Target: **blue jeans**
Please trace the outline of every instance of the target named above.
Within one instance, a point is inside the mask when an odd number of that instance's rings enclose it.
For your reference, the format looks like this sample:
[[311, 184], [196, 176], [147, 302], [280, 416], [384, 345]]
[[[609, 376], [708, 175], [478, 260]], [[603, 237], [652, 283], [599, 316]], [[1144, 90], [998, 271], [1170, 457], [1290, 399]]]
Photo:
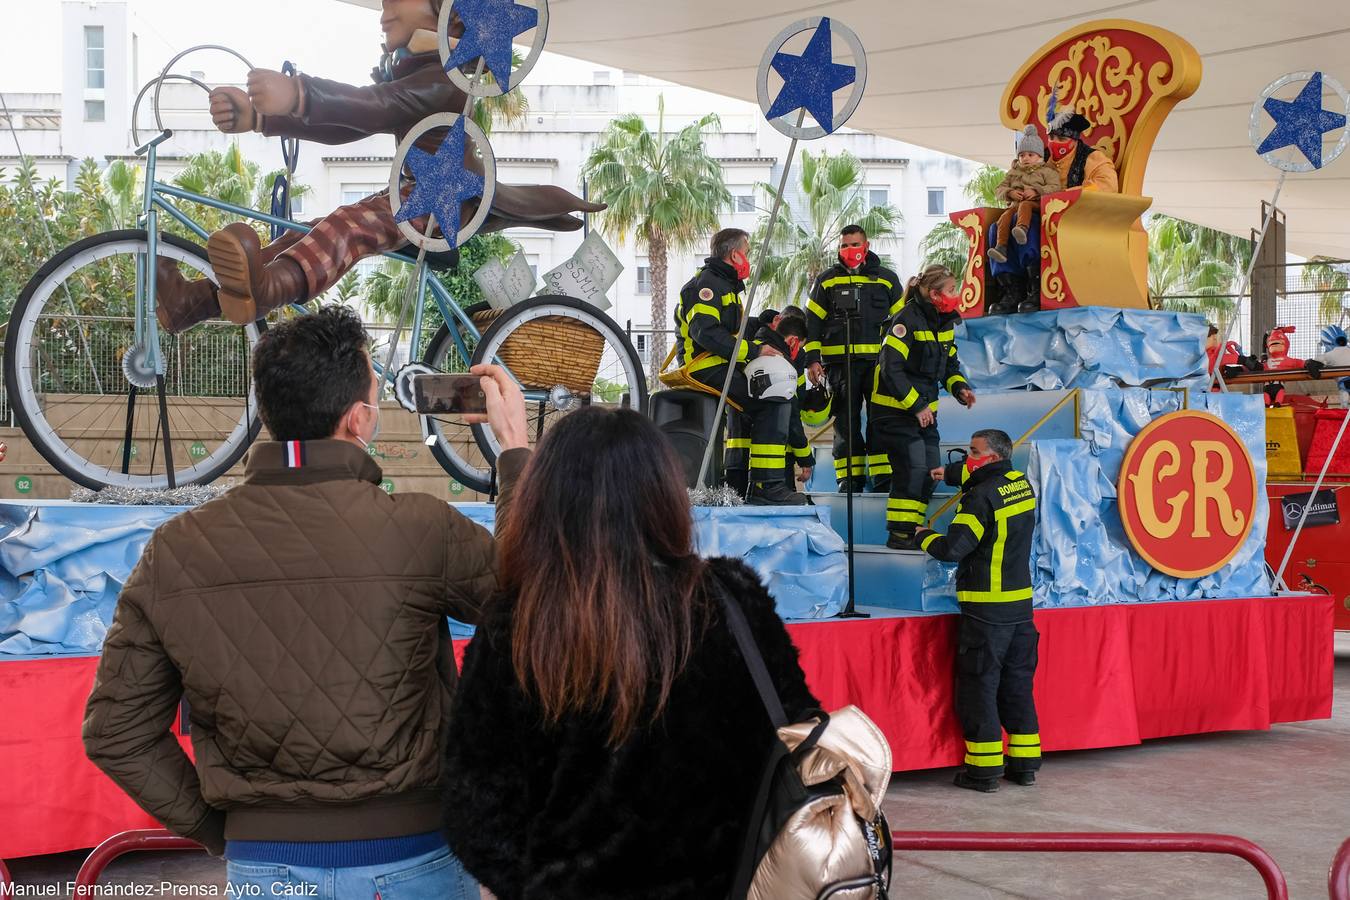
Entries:
[[316, 898], [320, 900], [466, 900], [480, 900], [479, 886], [447, 847], [430, 853], [380, 866], [332, 868], [314, 868], [242, 861], [227, 861], [227, 879], [235, 898]]

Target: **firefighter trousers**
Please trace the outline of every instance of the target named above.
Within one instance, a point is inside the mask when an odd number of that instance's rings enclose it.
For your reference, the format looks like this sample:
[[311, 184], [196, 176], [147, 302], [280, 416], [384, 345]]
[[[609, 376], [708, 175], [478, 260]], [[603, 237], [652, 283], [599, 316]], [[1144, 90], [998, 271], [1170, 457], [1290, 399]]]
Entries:
[[[871, 445], [863, 430], [863, 410], [872, 389], [876, 358], [854, 356], [847, 367], [842, 359], [826, 364], [826, 376], [832, 399], [831, 409], [834, 415], [834, 432], [833, 449], [835, 474], [842, 490], [845, 477], [853, 477], [855, 493], [861, 491], [869, 474], [873, 482], [872, 491], [882, 493], [889, 491], [892, 467], [887, 455]], [[852, 433], [852, 456], [847, 452], [850, 432]], [[846, 392], [851, 378], [851, 405], [847, 401], [849, 396]]]
[[887, 455], [892, 470], [887, 511], [887, 531], [903, 534], [913, 534], [924, 521], [927, 508], [936, 486], [930, 477], [930, 471], [940, 465], [940, 437], [936, 423], [926, 428], [921, 428], [916, 417], [906, 412], [895, 415], [874, 416], [869, 423], [872, 448]]
[[[743, 371], [738, 369], [733, 376], [728, 398], [742, 408], [740, 412], [729, 407], [724, 448], [725, 482], [744, 493], [753, 482], [765, 483], [784, 480], [787, 476], [785, 466], [790, 421], [793, 405], [791, 400], [762, 401], [751, 398]], [[727, 365], [723, 364], [692, 373], [695, 379], [721, 392], [727, 371]]]
[[[1033, 682], [1038, 660], [1039, 634], [1033, 622], [994, 625], [964, 613], [960, 618], [956, 677], [956, 708], [965, 743], [964, 762], [968, 776], [980, 779], [995, 779], [1003, 774], [1005, 767], [1010, 772], [1036, 772], [1041, 766], [1040, 736], [1033, 694]], [[1005, 763], [1003, 733], [1006, 729], [1008, 744]]]

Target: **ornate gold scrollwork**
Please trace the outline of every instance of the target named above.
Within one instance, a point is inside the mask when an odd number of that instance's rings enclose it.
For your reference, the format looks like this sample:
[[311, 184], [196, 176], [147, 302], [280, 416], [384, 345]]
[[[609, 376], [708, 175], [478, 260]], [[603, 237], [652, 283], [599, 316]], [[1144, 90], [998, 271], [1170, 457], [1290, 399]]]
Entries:
[[[1036, 102], [1041, 121], [1046, 121], [1052, 84], [1057, 92], [1059, 108], [1075, 109], [1093, 124], [1095, 140], [1094, 146], [1118, 163], [1131, 139], [1126, 119], [1146, 98], [1143, 68], [1129, 48], [1113, 44], [1107, 35], [1098, 34], [1073, 44], [1066, 57], [1052, 68], [1046, 85], [1038, 89]], [[1156, 63], [1148, 74], [1150, 87], [1159, 84], [1171, 68], [1167, 63]], [[1088, 50], [1092, 51], [1095, 66], [1088, 62]]]
[[973, 212], [958, 220], [957, 225], [972, 239], [971, 249], [963, 275], [960, 311], [963, 313], [979, 307], [983, 302], [983, 278], [981, 274], [984, 267], [984, 258], [980, 250], [982, 238], [981, 220], [977, 213]]
[[1062, 198], [1057, 198], [1046, 201], [1042, 218], [1046, 238], [1041, 253], [1044, 262], [1042, 274], [1042, 290], [1048, 300], [1057, 305], [1062, 305], [1066, 299], [1065, 281], [1058, 250], [1058, 238], [1060, 215], [1070, 207], [1070, 202]]

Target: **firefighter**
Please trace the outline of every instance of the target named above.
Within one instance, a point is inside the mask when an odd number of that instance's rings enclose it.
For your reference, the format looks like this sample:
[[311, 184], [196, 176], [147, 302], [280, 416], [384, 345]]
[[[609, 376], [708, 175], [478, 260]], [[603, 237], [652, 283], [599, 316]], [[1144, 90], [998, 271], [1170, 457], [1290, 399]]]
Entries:
[[[827, 382], [834, 400], [835, 419], [833, 452], [839, 491], [863, 492], [870, 472], [874, 492], [886, 492], [890, 489], [891, 465], [885, 453], [867, 444], [862, 427], [861, 412], [871, 387], [882, 334], [888, 320], [899, 312], [904, 302], [902, 283], [896, 274], [882, 265], [877, 255], [870, 251], [866, 231], [856, 224], [842, 229], [837, 263], [819, 276], [811, 292], [807, 308], [808, 336], [806, 348], [809, 380], [816, 386]], [[851, 378], [851, 408], [846, 408], [846, 381]], [[852, 457], [848, 453], [850, 432], [852, 437]], [[846, 315], [853, 317], [846, 330]], [[846, 334], [852, 339], [846, 347]]]
[[802, 348], [806, 338], [806, 320], [799, 307], [789, 306], [780, 313], [776, 311], [765, 311], [760, 318], [761, 325], [755, 337], [761, 344], [775, 348], [792, 363], [796, 374], [796, 387], [789, 424], [788, 446], [785, 465], [787, 481], [791, 485], [798, 481], [806, 483], [812, 475], [814, 463], [814, 453], [807, 440], [802, 417], [802, 399], [807, 389], [807, 381], [804, 369], [804, 352]]
[[744, 309], [741, 296], [750, 273], [748, 232], [738, 229], [722, 229], [711, 239], [711, 256], [681, 291], [676, 320], [679, 336], [677, 354], [686, 374], [720, 394], [730, 365], [735, 371], [727, 398], [742, 410], [728, 409], [727, 439], [728, 484], [745, 491], [751, 505], [805, 505], [809, 499], [792, 489], [785, 477], [784, 465], [792, 406], [792, 391], [783, 392], [773, 379], [787, 376], [766, 374], [750, 383], [745, 367], [756, 360], [783, 356], [779, 350], [749, 338], [738, 342], [737, 338]]
[[922, 522], [935, 487], [928, 474], [940, 463], [940, 440], [936, 417], [941, 386], [967, 408], [975, 406], [975, 394], [962, 375], [955, 345], [954, 327], [959, 318], [955, 278], [944, 266], [930, 266], [908, 284], [905, 307], [889, 322], [873, 377], [869, 410], [869, 446], [886, 453], [894, 473], [887, 508], [888, 547], [900, 550], [919, 550], [914, 534]]
[[[921, 548], [938, 560], [957, 563], [956, 588], [961, 610], [957, 662], [956, 708], [965, 739], [964, 767], [954, 779], [957, 786], [983, 792], [997, 791], [1000, 774], [1017, 785], [1032, 786], [1041, 765], [1040, 735], [1033, 694], [1039, 636], [1033, 621], [1031, 559], [1036, 500], [1027, 476], [1012, 467], [1013, 444], [1007, 433], [998, 430], [982, 430], [972, 436], [967, 460], [932, 470], [931, 476], [963, 489], [963, 496], [947, 535], [925, 530], [920, 535]], [[1003, 737], [1004, 728], [1009, 738], [1005, 765]]]

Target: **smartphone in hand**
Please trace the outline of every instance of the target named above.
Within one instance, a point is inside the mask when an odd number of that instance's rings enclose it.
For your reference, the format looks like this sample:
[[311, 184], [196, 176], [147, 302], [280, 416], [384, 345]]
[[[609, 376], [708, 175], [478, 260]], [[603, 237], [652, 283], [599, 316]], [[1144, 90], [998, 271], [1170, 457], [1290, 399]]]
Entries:
[[485, 414], [487, 410], [485, 394], [482, 389], [479, 376], [466, 374], [431, 374], [416, 376], [413, 380], [414, 395], [416, 410], [419, 414]]

